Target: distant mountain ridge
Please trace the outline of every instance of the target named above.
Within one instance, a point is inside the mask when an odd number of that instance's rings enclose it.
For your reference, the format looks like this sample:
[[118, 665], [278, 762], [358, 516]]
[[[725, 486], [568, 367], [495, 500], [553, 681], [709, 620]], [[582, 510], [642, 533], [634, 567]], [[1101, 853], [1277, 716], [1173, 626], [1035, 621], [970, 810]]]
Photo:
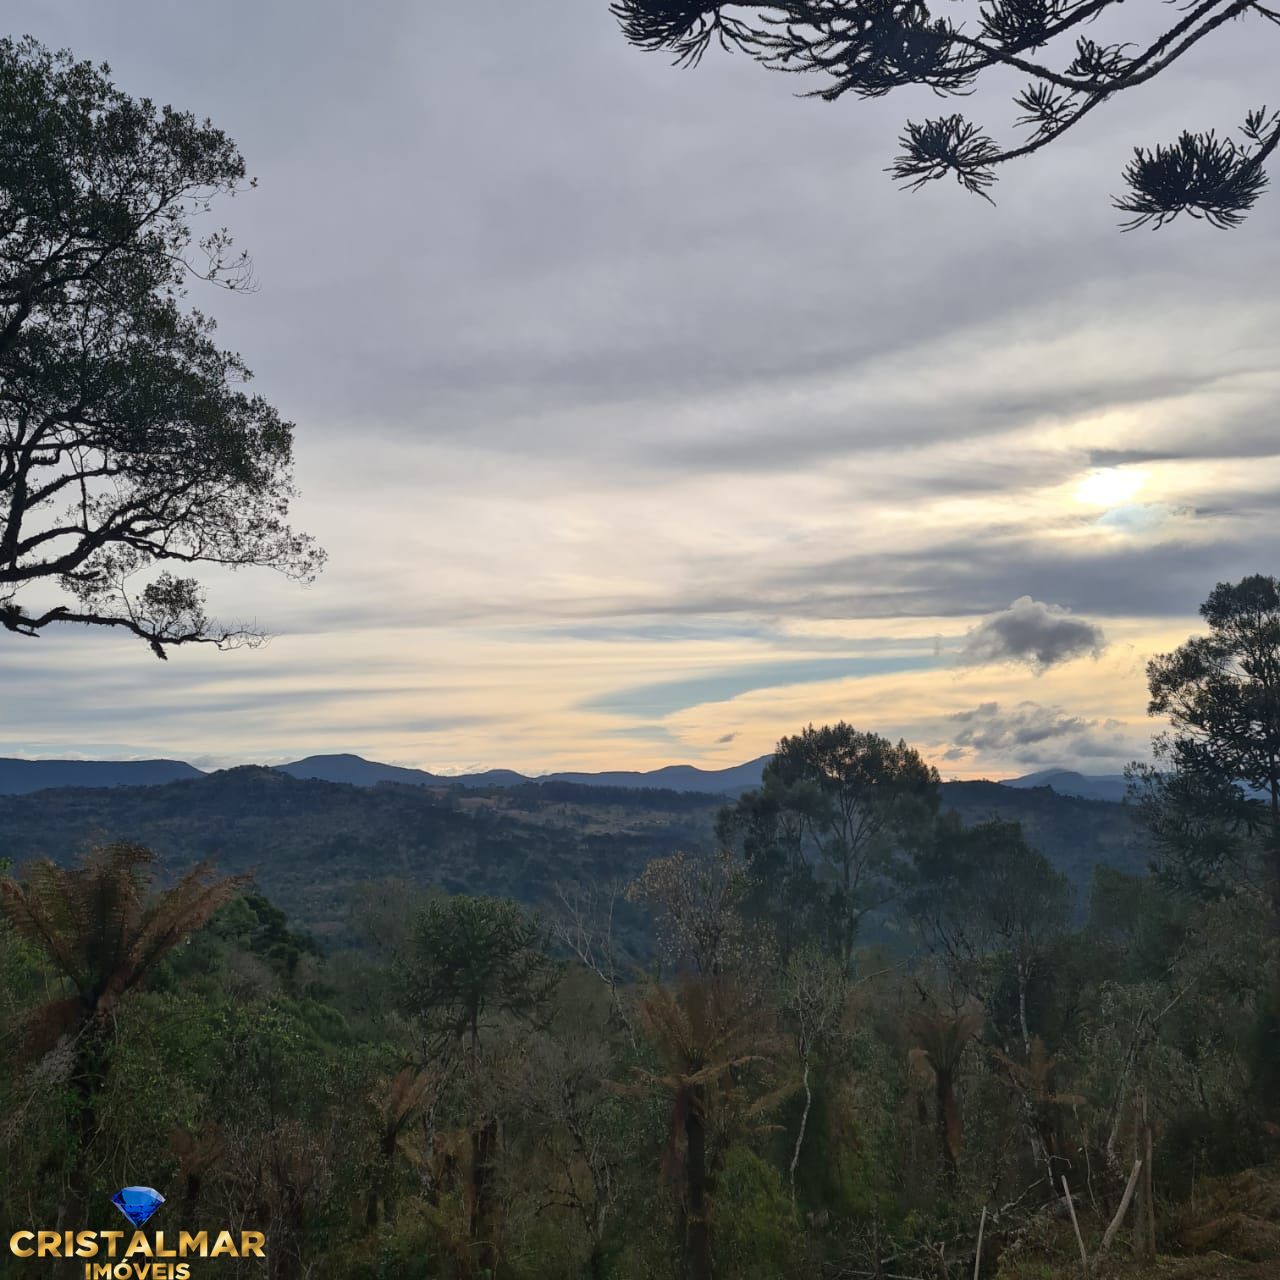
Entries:
[[126, 786], [149, 786], [205, 776], [204, 772], [185, 762], [165, 759], [119, 761], [65, 760], [30, 760], [0, 757], [0, 795], [20, 795], [42, 790], [66, 788], [110, 788]]
[[688, 765], [668, 765], [652, 771], [562, 772], [531, 776], [508, 770], [496, 769], [473, 774], [447, 775], [371, 762], [354, 755], [313, 756], [275, 768], [294, 777], [366, 786], [384, 782], [437, 786], [504, 787], [528, 783], [563, 782], [589, 786], [660, 789], [718, 795], [736, 794], [759, 785], [768, 755], [741, 765], [710, 771]]
[[1004, 785], [1021, 789], [1049, 787], [1060, 795], [1116, 802], [1122, 802], [1126, 799], [1128, 784], [1123, 775], [1084, 775], [1075, 771], [1059, 769], [1048, 769], [1013, 779], [1004, 780]]
[[[658, 789], [732, 796], [759, 785], [768, 756], [725, 769], [707, 770], [688, 765], [669, 765], [652, 771], [564, 772], [530, 776], [502, 768], [461, 775], [446, 775], [373, 761], [353, 754], [313, 755], [272, 768], [295, 778], [367, 787], [388, 783], [413, 786], [490, 788], [519, 786], [532, 782], [566, 782], [585, 786]], [[50, 789], [144, 786], [211, 775], [185, 762], [164, 760], [130, 761], [38, 760], [0, 759], [0, 795], [15, 795]]]
[[[556, 885], [623, 883], [635, 877], [652, 858], [678, 852], [701, 854], [715, 848], [715, 820], [730, 795], [549, 780], [481, 787], [335, 783], [259, 766], [242, 766], [157, 785], [62, 788], [0, 797], [0, 851], [17, 866], [43, 856], [64, 864], [89, 843], [120, 840], [142, 843], [158, 853], [171, 874], [206, 859], [228, 873], [253, 872], [262, 891], [303, 925], [335, 939], [344, 936], [357, 886], [392, 879], [462, 893], [507, 896], [542, 908], [556, 901]], [[1049, 787], [1014, 788], [987, 781], [943, 783], [941, 805], [970, 824], [995, 817], [1022, 822], [1027, 838], [1073, 883], [1078, 907], [1086, 901], [1092, 873], [1099, 864], [1137, 874], [1150, 857], [1136, 811], [1127, 806], [1060, 795]]]
[[[759, 785], [769, 755], [723, 769], [704, 769], [690, 765], [670, 765], [648, 771], [561, 772], [532, 776], [501, 768], [463, 775], [447, 775], [371, 761], [355, 754], [312, 755], [273, 768], [294, 778], [369, 787], [386, 784], [432, 787], [504, 788], [533, 783], [563, 782], [582, 786], [656, 789], [732, 797]], [[124, 761], [0, 759], [0, 795], [18, 795], [48, 789], [147, 786], [210, 775], [183, 761], [161, 759]], [[1002, 785], [1019, 789], [1050, 787], [1059, 795], [1110, 801], [1124, 800], [1126, 783], [1120, 775], [1085, 775], [1064, 769], [1050, 769], [1004, 781]]]

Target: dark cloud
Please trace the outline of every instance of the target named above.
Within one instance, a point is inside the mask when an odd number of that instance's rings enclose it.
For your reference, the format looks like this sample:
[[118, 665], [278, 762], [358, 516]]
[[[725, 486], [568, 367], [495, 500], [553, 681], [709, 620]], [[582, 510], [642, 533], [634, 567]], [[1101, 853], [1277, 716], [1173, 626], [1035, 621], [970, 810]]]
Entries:
[[1024, 701], [1003, 713], [998, 702], [992, 701], [949, 717], [959, 727], [952, 739], [954, 747], [987, 751], [1006, 751], [1044, 742], [1052, 739], [1078, 735], [1095, 726], [1097, 721], [1066, 714], [1061, 708], [1046, 706], [1030, 701]]
[[1104, 768], [1114, 769], [1147, 753], [1147, 744], [1140, 731], [1128, 728], [1115, 719], [1099, 719], [1074, 715], [1060, 707], [1025, 700], [1007, 708], [993, 700], [949, 717], [946, 729], [951, 745], [942, 758], [952, 761], [986, 758], [1027, 767]]
[[781, 610], [809, 617], [944, 617], [994, 613], [1011, 600], [1051, 585], [1056, 602], [1073, 612], [1099, 617], [1195, 617], [1199, 605], [1216, 581], [1234, 580], [1280, 561], [1280, 526], [1274, 521], [1242, 526], [1230, 521], [1196, 528], [1197, 538], [1171, 536], [1158, 539], [1073, 539], [1071, 546], [1039, 539], [1023, 530], [993, 529], [924, 546], [877, 554], [819, 558], [781, 574], [765, 574], [757, 593]]
[[1020, 596], [1006, 609], [985, 619], [967, 633], [961, 651], [960, 662], [973, 665], [1006, 662], [1022, 663], [1044, 670], [1059, 663], [1090, 654], [1097, 657], [1105, 643], [1104, 633], [1098, 625], [1075, 615], [1061, 606], [1035, 600], [1029, 596]]

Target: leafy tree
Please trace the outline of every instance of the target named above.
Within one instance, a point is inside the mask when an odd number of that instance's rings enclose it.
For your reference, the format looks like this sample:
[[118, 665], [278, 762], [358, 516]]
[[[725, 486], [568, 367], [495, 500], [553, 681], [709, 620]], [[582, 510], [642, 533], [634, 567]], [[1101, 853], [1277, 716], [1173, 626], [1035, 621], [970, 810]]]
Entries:
[[743, 916], [769, 928], [784, 962], [799, 948], [816, 939], [829, 940], [833, 930], [829, 899], [816, 879], [806, 844], [808, 805], [797, 805], [791, 788], [767, 771], [760, 789], [744, 793], [734, 805], [724, 808], [717, 817], [716, 834], [721, 846], [737, 852], [745, 871], [740, 892], [740, 908]]
[[740, 1143], [729, 1150], [717, 1180], [717, 1257], [719, 1274], [737, 1280], [771, 1280], [799, 1273], [803, 1254], [803, 1240], [794, 1208], [784, 1191], [776, 1169]]
[[409, 1008], [430, 1027], [438, 1027], [459, 1041], [466, 1035], [469, 1046], [468, 1066], [473, 1094], [473, 1120], [470, 1137], [469, 1233], [481, 1269], [496, 1265], [496, 1253], [492, 1237], [494, 1165], [498, 1138], [498, 1120], [479, 1078], [481, 1025], [488, 1014], [503, 1013], [526, 1018], [541, 1009], [560, 977], [560, 968], [547, 953], [547, 935], [510, 900], [458, 896], [430, 901], [415, 921], [401, 968]]
[[1071, 910], [1071, 891], [1068, 882], [1026, 840], [1020, 823], [995, 819], [967, 828], [950, 814], [938, 826], [933, 841], [916, 860], [917, 881], [908, 901], [909, 909], [928, 946], [944, 958], [952, 976], [965, 990], [985, 1003], [992, 997], [989, 959], [998, 953], [1008, 957], [1016, 987], [1018, 1029], [1026, 1057], [1031, 1055], [1032, 1039], [1027, 996], [1052, 940], [1064, 930]]
[[545, 932], [512, 901], [459, 895], [430, 901], [422, 910], [413, 927], [406, 953], [401, 957], [401, 972], [409, 1009], [456, 1038], [468, 1037], [472, 1054], [478, 1050], [481, 1027], [487, 1014], [501, 1012], [523, 1017], [534, 1013], [546, 1000], [559, 977], [559, 966], [549, 957]]
[[1130, 772], [1150, 827], [1164, 855], [1164, 875], [1179, 886], [1210, 895], [1242, 883], [1268, 892], [1276, 925], [1280, 930], [1280, 580], [1257, 574], [1235, 584], [1219, 583], [1200, 609], [1209, 633], [1192, 637], [1171, 653], [1154, 657], [1147, 667], [1151, 714], [1167, 716], [1173, 728], [1154, 740], [1158, 768], [1132, 767]]
[[370, 1099], [376, 1115], [377, 1154], [374, 1175], [371, 1179], [366, 1205], [366, 1223], [376, 1228], [382, 1215], [391, 1220], [395, 1215], [394, 1182], [395, 1156], [404, 1141], [406, 1127], [428, 1100], [439, 1091], [442, 1073], [437, 1069], [405, 1066], [390, 1080], [380, 1080]]
[[[743, 797], [735, 808], [749, 837], [744, 846], [751, 870], [766, 896], [784, 886], [806, 899], [815, 879], [825, 891], [825, 909], [835, 950], [848, 964], [862, 917], [896, 897], [906, 867], [905, 852], [925, 838], [937, 811], [939, 776], [914, 749], [841, 722], [833, 726], [809, 727], [798, 736], [782, 738], [765, 770], [761, 792]], [[734, 819], [727, 816], [721, 823], [722, 832], [731, 829]], [[780, 872], [781, 887], [772, 880]]]
[[205, 863], [192, 868], [171, 889], [150, 893], [155, 854], [141, 846], [119, 843], [91, 850], [76, 866], [64, 869], [43, 861], [28, 868], [24, 881], [0, 877], [0, 908], [20, 936], [33, 943], [70, 987], [70, 994], [50, 998], [35, 1009], [27, 1027], [25, 1050], [28, 1055], [44, 1053], [65, 1035], [73, 1039], [75, 1058], [72, 1079], [77, 1101], [76, 1148], [71, 1181], [72, 1194], [78, 1206], [84, 1203], [87, 1149], [96, 1131], [96, 1105], [107, 1080], [106, 1042], [117, 1008], [124, 997], [147, 982], [165, 956], [201, 927], [244, 885], [245, 877], [212, 878]]
[[[574, 1016], [571, 1027], [540, 1033], [522, 1056], [515, 1076], [513, 1101], [545, 1161], [543, 1202], [565, 1209], [577, 1218], [589, 1243], [585, 1271], [592, 1280], [601, 1280], [609, 1271], [608, 1233], [622, 1234], [614, 1222], [628, 1166], [635, 1164], [636, 1128], [609, 1078], [613, 1065], [610, 1043], [582, 1019]], [[585, 1002], [580, 991], [572, 994], [575, 1015]], [[557, 1232], [557, 1252], [564, 1251], [564, 1231]]]
[[[240, 290], [250, 282], [248, 259], [233, 254], [226, 231], [214, 231], [196, 244], [193, 220], [245, 186], [245, 163], [231, 140], [209, 122], [120, 92], [101, 69], [25, 40], [0, 39], [0, 389], [0, 625], [29, 637], [58, 622], [120, 629], [143, 638], [162, 659], [171, 645], [201, 641], [225, 647], [262, 638], [253, 626], [218, 623], [207, 616], [198, 579], [176, 575], [163, 565], [266, 566], [305, 581], [319, 569], [323, 556], [310, 539], [290, 530], [292, 426], [262, 399], [240, 389], [251, 376], [240, 357], [215, 345], [213, 320], [181, 304], [192, 276]], [[64, 599], [56, 604], [47, 592], [60, 588]]]
[[[695, 66], [712, 44], [745, 53], [770, 69], [811, 75], [822, 82], [811, 94], [829, 102], [850, 95], [872, 99], [909, 86], [922, 86], [943, 97], [968, 94], [982, 78], [1001, 79], [1013, 71], [1027, 80], [1013, 100], [1025, 139], [1003, 145], [958, 113], [907, 123], [891, 173], [911, 189], [951, 174], [970, 192], [986, 196], [1000, 165], [1043, 149], [1121, 93], [1146, 85], [1230, 22], [1280, 23], [1280, 13], [1256, 0], [1203, 0], [1189, 4], [1141, 43], [1105, 43], [1082, 33], [1098, 19], [1114, 12], [1122, 0], [990, 0], [980, 6], [972, 26], [917, 0], [615, 0], [611, 7], [627, 40], [641, 49], [670, 52], [678, 64]], [[1268, 183], [1264, 164], [1280, 140], [1280, 116], [1261, 108], [1247, 113], [1239, 142], [1205, 133], [1183, 132], [1175, 144], [1136, 149], [1123, 175], [1129, 191], [1115, 202], [1132, 226], [1161, 225], [1184, 212], [1220, 227], [1238, 226]]]

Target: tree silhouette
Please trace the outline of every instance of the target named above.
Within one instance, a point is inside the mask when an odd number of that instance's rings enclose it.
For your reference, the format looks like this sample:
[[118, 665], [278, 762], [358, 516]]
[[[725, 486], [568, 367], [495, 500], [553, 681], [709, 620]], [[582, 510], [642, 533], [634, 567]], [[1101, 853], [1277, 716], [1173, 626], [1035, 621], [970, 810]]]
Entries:
[[918, 852], [915, 862], [916, 882], [906, 905], [928, 948], [944, 959], [950, 978], [980, 1002], [990, 1001], [994, 994], [991, 985], [1000, 972], [988, 963], [995, 952], [1006, 955], [1016, 985], [1018, 1030], [1025, 1054], [1030, 1056], [1032, 1040], [1028, 1009], [1029, 986], [1039, 971], [1052, 941], [1067, 927], [1072, 903], [1070, 882], [1027, 842], [1020, 822], [992, 819], [967, 828], [951, 813], [938, 822], [931, 841]]
[[1146, 819], [1164, 855], [1163, 874], [1181, 888], [1208, 895], [1246, 884], [1269, 894], [1276, 932], [1280, 932], [1280, 579], [1256, 574], [1235, 584], [1219, 583], [1200, 609], [1209, 633], [1192, 637], [1171, 653], [1154, 657], [1148, 665], [1149, 712], [1169, 718], [1173, 731], [1155, 738], [1155, 755], [1164, 768], [1130, 768]]
[[251, 376], [240, 357], [216, 346], [212, 320], [180, 304], [192, 276], [240, 290], [250, 283], [248, 258], [234, 255], [225, 230], [195, 242], [193, 220], [246, 185], [244, 162], [231, 140], [207, 121], [122, 94], [102, 69], [26, 41], [0, 40], [0, 415], [0, 626], [31, 637], [56, 623], [118, 629], [142, 637], [162, 659], [171, 645], [203, 641], [223, 647], [262, 639], [255, 626], [217, 623], [206, 614], [199, 581], [171, 573], [164, 565], [266, 566], [306, 581], [321, 567], [322, 552], [290, 528], [292, 428], [266, 401], [239, 388]]
[[[922, 0], [769, 0], [730, 4], [719, 0], [615, 0], [611, 7], [628, 42], [647, 50], [669, 52], [679, 65], [695, 66], [712, 45], [745, 53], [770, 69], [813, 75], [823, 82], [811, 95], [831, 102], [847, 96], [874, 98], [908, 86], [923, 86], [942, 97], [969, 94], [985, 73], [1028, 77], [1013, 101], [1025, 140], [1003, 145], [957, 112], [907, 123], [891, 173], [910, 189], [952, 174], [968, 191], [987, 196], [998, 166], [1041, 150], [1122, 93], [1149, 83], [1230, 22], [1243, 19], [1277, 24], [1280, 13], [1257, 0], [1191, 0], [1141, 44], [1099, 42], [1081, 33], [1123, 0], [984, 0], [969, 24], [935, 12]], [[1183, 132], [1175, 144], [1136, 149], [1122, 176], [1129, 190], [1114, 203], [1127, 217], [1126, 227], [1162, 225], [1183, 212], [1222, 228], [1238, 226], [1268, 183], [1264, 164], [1280, 140], [1280, 116], [1261, 107], [1246, 114], [1239, 141], [1218, 138], [1214, 132]]]

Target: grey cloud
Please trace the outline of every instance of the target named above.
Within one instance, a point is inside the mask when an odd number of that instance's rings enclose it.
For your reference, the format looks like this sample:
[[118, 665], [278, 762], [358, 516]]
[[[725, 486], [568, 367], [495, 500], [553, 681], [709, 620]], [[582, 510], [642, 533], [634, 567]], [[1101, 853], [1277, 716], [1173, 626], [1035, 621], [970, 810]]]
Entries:
[[1061, 708], [1024, 700], [1008, 708], [993, 700], [952, 716], [939, 729], [951, 744], [942, 757], [950, 761], [972, 760], [974, 756], [1025, 769], [1051, 766], [1089, 770], [1117, 770], [1128, 761], [1148, 755], [1148, 744], [1140, 730], [1128, 729], [1115, 719], [1097, 719], [1071, 715]]
[[[271, 682], [298, 673], [297, 635], [355, 627], [447, 628], [526, 618], [556, 628], [597, 621], [619, 631], [699, 616], [810, 618], [979, 615], [1033, 591], [1091, 618], [1133, 613], [1190, 617], [1212, 583], [1280, 562], [1275, 495], [1252, 496], [1256, 527], [1202, 528], [1194, 540], [1064, 547], [996, 528], [873, 556], [813, 547], [789, 564], [732, 556], [673, 582], [527, 604], [519, 587], [494, 576], [469, 598], [413, 589], [378, 569], [382, 538], [439, 494], [493, 488], [533, 459], [590, 470], [597, 489], [777, 468], [818, 471], [824, 460], [858, 457], [891, 496], [974, 494], [1066, 479], [1077, 465], [1272, 455], [1275, 391], [1226, 381], [1272, 367], [1280, 196], [1264, 199], [1241, 231], [1218, 237], [1182, 224], [1150, 237], [1119, 236], [1107, 198], [1131, 144], [1176, 137], [1187, 102], [1220, 98], [1211, 67], [1178, 68], [1082, 145], [1009, 170], [994, 209], [947, 184], [905, 196], [884, 175], [909, 103], [796, 101], [792, 81], [718, 56], [690, 75], [624, 47], [605, 5], [444, 6], [401, 0], [360, 8], [335, 0], [276, 5], [224, 0], [214, 24], [200, 8], [161, 0], [14, 0], [9, 27], [112, 65], [123, 88], [209, 115], [241, 144], [260, 189], [216, 211], [257, 262], [261, 291], [249, 297], [194, 292], [259, 375], [256, 387], [299, 424], [297, 451], [304, 489], [328, 466], [333, 498], [365, 531], [339, 547], [319, 511], [312, 528], [336, 555], [312, 594], [264, 594], [263, 619], [283, 640], [272, 652], [228, 657], [226, 671], [261, 691], [263, 715], [301, 705]], [[30, 726], [85, 723], [86, 705], [118, 704], [136, 739], [186, 707], [193, 736], [214, 722], [214, 674], [179, 655], [162, 674], [142, 651], [105, 673], [97, 643], [37, 663], [3, 648], [10, 717]], [[1091, 332], [1112, 317], [1121, 358], [1062, 374], [1049, 354], [1026, 354], [1025, 340]], [[1120, 424], [1053, 456], [1025, 448], [1019, 427], [1128, 406]], [[408, 438], [485, 450], [468, 474], [443, 473], [430, 452], [401, 464], [379, 446]], [[1272, 53], [1227, 30], [1216, 44], [1236, 77], [1267, 70]], [[1219, 307], [1260, 338], [1177, 332], [1190, 301], [1206, 316]], [[987, 361], [991, 373], [962, 387], [937, 369], [946, 343]], [[1188, 399], [1157, 450], [1122, 422]], [[967, 458], [917, 464], [900, 446], [979, 441]], [[364, 662], [355, 637], [327, 683], [346, 691]], [[1197, 510], [1241, 514], [1234, 496], [1204, 494]], [[964, 108], [982, 121], [1010, 104], [979, 95]], [[47, 673], [38, 693], [14, 693], [26, 665]], [[842, 408], [823, 389], [839, 377], [857, 385]], [[412, 486], [416, 506], [387, 503], [389, 484]], [[339, 551], [357, 568], [341, 580]]]
[[[1057, 603], [1074, 612], [1097, 616], [1193, 617], [1214, 582], [1238, 578], [1280, 560], [1280, 526], [1273, 520], [1241, 525], [1207, 526], [1196, 541], [1174, 538], [1077, 543], [1069, 549], [1015, 531], [993, 530], [964, 539], [871, 556], [855, 555], [822, 559], [763, 577], [757, 594], [794, 614], [813, 617], [953, 616], [992, 613], [1042, 583], [1050, 583]], [[750, 607], [743, 597], [738, 607]]]
[[1068, 715], [1059, 708], [1046, 706], [1030, 701], [1024, 701], [1002, 713], [999, 702], [991, 701], [949, 717], [960, 728], [953, 734], [953, 746], [979, 750], [1005, 751], [1043, 742], [1047, 740], [1080, 734], [1096, 725], [1097, 721]]
[[961, 650], [961, 661], [968, 664], [1012, 662], [1027, 664], [1041, 670], [1071, 659], [1089, 654], [1096, 656], [1105, 644], [1104, 632], [1097, 624], [1076, 616], [1062, 606], [1034, 600], [1031, 596], [1020, 596], [1005, 610], [988, 617], [968, 632]]
[[[1141, 305], [1194, 290], [1243, 297], [1274, 256], [1275, 202], [1261, 205], [1240, 237], [1199, 238], [1188, 252], [1173, 233], [1144, 244], [1117, 235], [1105, 199], [1114, 175], [1094, 152], [1056, 155], [1053, 167], [1010, 171], [997, 210], [939, 184], [915, 197], [896, 191], [882, 171], [903, 122], [901, 101], [827, 104], [794, 100], [789, 81], [720, 57], [688, 75], [624, 46], [604, 4], [511, 11], [497, 26], [484, 5], [437, 12], [408, 0], [390, 0], [361, 28], [337, 0], [316, 0], [305, 13], [227, 0], [219, 26], [256, 33], [250, 51], [181, 7], [145, 0], [129, 5], [17, 3], [12, 25], [111, 60], [126, 87], [208, 112], [242, 142], [262, 187], [228, 212], [234, 231], [257, 258], [263, 291], [242, 303], [208, 300], [272, 394], [307, 424], [385, 423], [399, 433], [499, 432], [511, 454], [650, 444], [651, 437], [600, 422], [587, 439], [519, 431], [520, 408], [598, 407], [682, 395], [860, 366], [996, 320], [1023, 331], [1049, 299], [1066, 324], [1065, 294], [1076, 292], [1081, 323], [1109, 305], [1097, 289], [1116, 288], [1119, 264], [1149, 263]], [[1021, 416], [1043, 402], [1005, 377], [990, 390], [993, 414]], [[841, 430], [800, 422], [822, 454], [839, 449]], [[675, 467], [697, 465], [675, 450], [654, 460]], [[333, 95], [332, 83], [358, 84], [360, 93]]]

